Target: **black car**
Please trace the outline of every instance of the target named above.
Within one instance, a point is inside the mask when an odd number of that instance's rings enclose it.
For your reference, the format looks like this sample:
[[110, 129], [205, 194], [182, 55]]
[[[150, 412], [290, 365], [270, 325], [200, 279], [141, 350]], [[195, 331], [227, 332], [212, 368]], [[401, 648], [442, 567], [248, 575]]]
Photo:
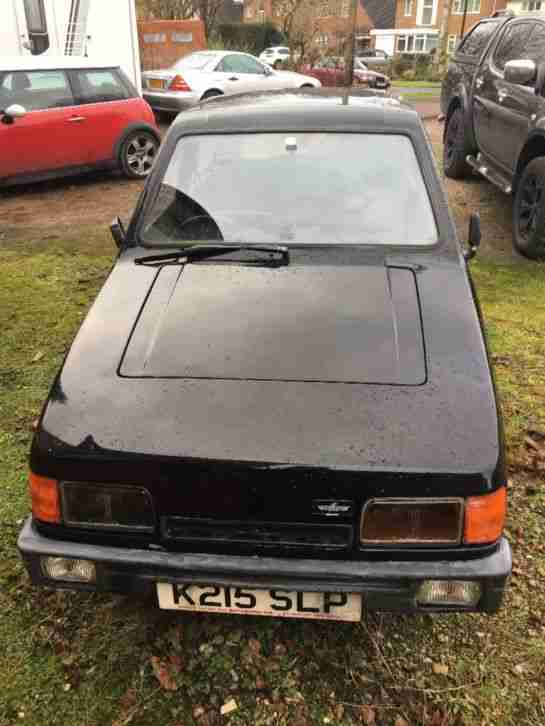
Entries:
[[442, 88], [442, 110], [445, 115], [444, 169], [447, 176], [458, 179], [466, 177], [476, 171], [508, 194], [513, 194], [513, 242], [518, 251], [533, 259], [545, 259], [545, 88], [545, 17], [541, 15], [516, 17], [510, 13], [500, 13], [478, 23], [461, 42], [450, 66]]
[[[32, 447], [30, 479], [33, 513], [20, 534], [19, 547], [34, 583], [55, 587], [133, 593], [156, 592], [161, 608], [358, 620], [363, 608], [408, 611], [496, 611], [512, 565], [509, 545], [502, 535], [506, 503], [506, 479], [498, 408], [478, 309], [462, 252], [420, 119], [409, 107], [370, 92], [308, 91], [214, 100], [179, 117], [168, 133], [127, 233], [117, 223], [112, 229], [121, 249], [117, 262], [72, 345], [43, 410]], [[470, 240], [478, 243], [478, 223], [474, 217]]]

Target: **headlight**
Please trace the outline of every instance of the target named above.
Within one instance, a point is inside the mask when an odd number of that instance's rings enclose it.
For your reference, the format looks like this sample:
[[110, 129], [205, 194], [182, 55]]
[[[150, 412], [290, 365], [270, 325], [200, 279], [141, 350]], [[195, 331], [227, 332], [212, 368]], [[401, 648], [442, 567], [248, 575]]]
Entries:
[[66, 481], [61, 483], [61, 492], [63, 516], [64, 523], [69, 526], [115, 530], [132, 530], [142, 532], [154, 531], [155, 519], [151, 495], [145, 488], [133, 486], [111, 485]]
[[461, 543], [463, 519], [463, 500], [456, 498], [421, 498], [417, 499], [401, 498], [387, 498], [383, 499], [371, 499], [365, 506], [361, 517], [360, 538], [363, 545], [429, 545], [457, 545]]

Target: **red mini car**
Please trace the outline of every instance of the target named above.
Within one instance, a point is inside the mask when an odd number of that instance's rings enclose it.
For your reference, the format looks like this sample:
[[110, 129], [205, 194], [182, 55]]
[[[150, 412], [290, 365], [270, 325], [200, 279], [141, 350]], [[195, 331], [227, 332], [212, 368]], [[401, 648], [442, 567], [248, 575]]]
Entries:
[[0, 58], [0, 186], [78, 173], [96, 168], [119, 168], [128, 178], [145, 178], [150, 171], [160, 144], [160, 137], [152, 111], [120, 68], [114, 64], [98, 63], [87, 58], [64, 57], [29, 57]]

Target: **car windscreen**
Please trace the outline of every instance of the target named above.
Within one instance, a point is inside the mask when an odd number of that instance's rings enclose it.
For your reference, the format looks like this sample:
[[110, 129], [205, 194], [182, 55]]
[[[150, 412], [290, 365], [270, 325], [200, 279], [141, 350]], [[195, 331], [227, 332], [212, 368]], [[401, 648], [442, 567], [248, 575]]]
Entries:
[[193, 69], [197, 70], [202, 69], [212, 62], [212, 61], [220, 59], [218, 55], [213, 53], [194, 53], [181, 58], [174, 66], [174, 68], [179, 70], [188, 69]]
[[411, 140], [403, 135], [351, 133], [248, 133], [240, 134], [182, 136], [175, 149], [154, 202], [143, 220], [140, 234], [143, 244], [161, 246], [170, 245], [179, 246], [201, 240], [254, 243], [290, 243], [294, 245], [336, 244], [355, 245], [433, 245], [437, 240], [437, 227], [419, 163]]

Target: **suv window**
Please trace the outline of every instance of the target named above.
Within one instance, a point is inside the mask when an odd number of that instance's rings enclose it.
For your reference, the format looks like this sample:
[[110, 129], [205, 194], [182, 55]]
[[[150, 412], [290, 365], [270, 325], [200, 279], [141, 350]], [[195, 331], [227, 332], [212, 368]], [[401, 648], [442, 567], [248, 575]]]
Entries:
[[507, 62], [524, 58], [526, 50], [526, 42], [533, 27], [528, 21], [523, 23], [515, 23], [509, 24], [502, 36], [494, 54], [494, 64], [498, 70], [503, 71]]
[[74, 71], [75, 78], [79, 88], [80, 103], [95, 103], [117, 101], [127, 99], [128, 95], [118, 76], [114, 70], [102, 70]]
[[481, 56], [485, 48], [493, 33], [497, 28], [497, 22], [492, 22], [488, 21], [477, 24], [465, 37], [458, 48], [458, 53], [473, 56]]
[[545, 62], [545, 24], [540, 23], [535, 26], [531, 35], [527, 42], [523, 57], [530, 60], [533, 60], [536, 64]]
[[74, 105], [74, 97], [66, 73], [62, 71], [51, 70], [53, 71], [35, 71], [27, 72], [19, 71], [6, 73], [0, 80], [0, 107], [4, 108], [12, 104], [19, 104], [29, 111], [43, 110], [53, 108], [59, 108]]
[[249, 56], [232, 54], [224, 57], [218, 68], [219, 71], [262, 75], [264, 74], [264, 69], [262, 65]]

